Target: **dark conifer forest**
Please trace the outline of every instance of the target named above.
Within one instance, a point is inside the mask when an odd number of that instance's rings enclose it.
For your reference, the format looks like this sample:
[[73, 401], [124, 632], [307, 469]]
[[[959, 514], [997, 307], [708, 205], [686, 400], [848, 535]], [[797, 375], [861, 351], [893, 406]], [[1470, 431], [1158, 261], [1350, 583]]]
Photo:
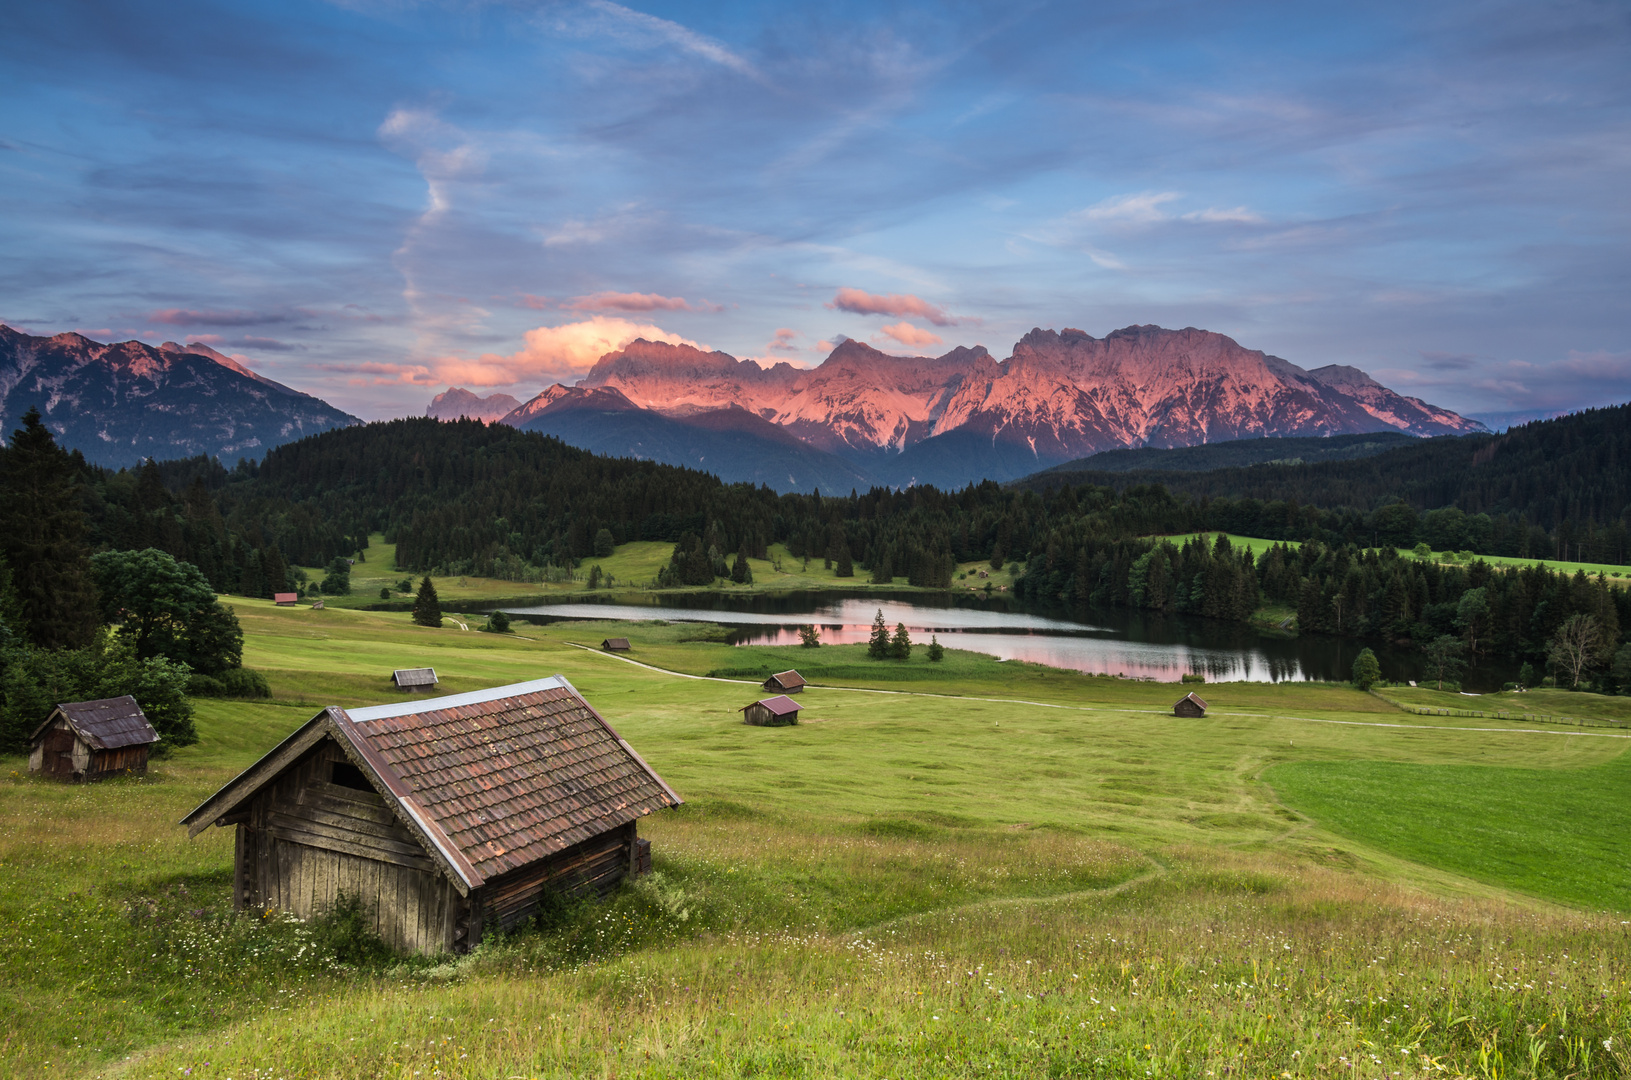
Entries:
[[[294, 586], [294, 568], [366, 553], [369, 533], [384, 533], [403, 572], [484, 576], [527, 582], [545, 568], [569, 568], [611, 542], [658, 541], [675, 545], [658, 585], [706, 585], [746, 567], [736, 556], [764, 557], [774, 542], [795, 556], [829, 560], [865, 579], [944, 589], [962, 563], [1021, 564], [1014, 591], [1037, 605], [1131, 607], [1243, 622], [1265, 605], [1293, 612], [1300, 631], [1423, 641], [1455, 634], [1473, 653], [1539, 659], [1559, 627], [1573, 615], [1590, 615], [1615, 644], [1631, 619], [1627, 592], [1607, 578], [1492, 567], [1475, 556], [1502, 555], [1627, 564], [1631, 405], [1522, 426], [1502, 435], [1423, 441], [1358, 460], [1161, 474], [1052, 472], [1008, 488], [987, 482], [949, 493], [930, 487], [784, 495], [686, 468], [597, 456], [547, 437], [474, 421], [400, 420], [329, 431], [273, 450], [262, 463], [228, 470], [209, 459], [155, 463], [116, 473], [77, 462], [79, 495], [93, 550], [157, 548], [196, 566], [217, 591], [263, 596]], [[1209, 531], [1285, 541], [1256, 557], [1221, 540], [1172, 544], [1159, 536]], [[1421, 545], [1458, 555], [1454, 564], [1397, 553]]]

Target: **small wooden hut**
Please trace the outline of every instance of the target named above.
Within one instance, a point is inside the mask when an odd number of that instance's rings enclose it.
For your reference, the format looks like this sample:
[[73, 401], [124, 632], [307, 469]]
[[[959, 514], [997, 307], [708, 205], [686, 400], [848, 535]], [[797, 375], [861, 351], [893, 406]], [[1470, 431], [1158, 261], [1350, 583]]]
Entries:
[[398, 669], [393, 672], [392, 681], [398, 688], [407, 689], [426, 689], [435, 687], [439, 682], [433, 667], [411, 669]]
[[744, 714], [744, 723], [757, 726], [789, 726], [798, 723], [798, 713], [803, 707], [785, 695], [781, 695], [756, 702], [746, 706], [741, 710]]
[[161, 739], [133, 697], [127, 695], [115, 698], [57, 705], [31, 737], [29, 771], [64, 781], [90, 781], [128, 773], [145, 774], [151, 747]]
[[192, 837], [212, 825], [236, 828], [234, 898], [238, 910], [283, 910], [304, 918], [320, 914], [345, 894], [359, 898], [377, 934], [394, 947], [419, 952], [466, 951], [487, 933], [509, 928], [536, 911], [547, 894], [606, 895], [622, 878], [650, 869], [649, 843], [636, 835], [639, 818], [683, 801], [561, 676], [468, 693], [351, 710], [332, 705], [182, 819]]
[[1204, 717], [1208, 706], [1206, 702], [1191, 691], [1174, 705], [1173, 713], [1175, 716], [1196, 718]]
[[273, 598], [274, 604], [278, 606], [295, 606], [298, 600], [298, 594], [293, 592], [275, 592]]
[[807, 685], [806, 680], [795, 670], [789, 670], [771, 675], [763, 684], [763, 689], [779, 692], [783, 694], [797, 694]]
[[601, 648], [606, 651], [629, 651], [631, 647], [629, 639], [621, 637], [603, 639]]

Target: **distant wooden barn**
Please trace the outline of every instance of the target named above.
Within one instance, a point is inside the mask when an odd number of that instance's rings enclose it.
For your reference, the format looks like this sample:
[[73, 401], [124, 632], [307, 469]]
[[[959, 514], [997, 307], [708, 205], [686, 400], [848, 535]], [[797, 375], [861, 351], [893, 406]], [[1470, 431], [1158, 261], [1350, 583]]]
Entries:
[[510, 928], [536, 911], [548, 892], [603, 896], [625, 877], [650, 870], [649, 842], [637, 837], [638, 818], [683, 801], [565, 680], [562, 676], [469, 693], [352, 710], [329, 706], [183, 819], [192, 837], [212, 825], [236, 828], [234, 898], [238, 910], [283, 910], [304, 918], [320, 914], [344, 894], [360, 898], [380, 937], [397, 948], [421, 952], [466, 951], [487, 933]]
[[629, 639], [620, 637], [616, 638], [608, 638], [603, 640], [601, 648], [607, 651], [629, 651], [631, 647]]
[[807, 684], [805, 679], [794, 670], [789, 670], [772, 675], [763, 684], [763, 688], [767, 690], [778, 691], [784, 694], [795, 694], [800, 692]]
[[57, 705], [31, 737], [29, 771], [64, 781], [91, 781], [118, 775], [146, 773], [151, 746], [161, 739], [133, 697], [127, 695], [115, 698]]
[[789, 726], [798, 723], [798, 713], [803, 707], [787, 696], [778, 696], [753, 703], [740, 710], [744, 713], [744, 723], [757, 726]]
[[411, 689], [432, 688], [438, 684], [438, 679], [432, 667], [408, 669], [398, 669], [393, 672], [392, 681], [399, 688]]
[[1177, 702], [1174, 707], [1173, 712], [1175, 716], [1197, 718], [1204, 717], [1208, 706], [1206, 702], [1195, 694], [1191, 692]]
[[293, 592], [275, 592], [273, 599], [276, 606], [294, 606], [298, 600], [298, 594]]

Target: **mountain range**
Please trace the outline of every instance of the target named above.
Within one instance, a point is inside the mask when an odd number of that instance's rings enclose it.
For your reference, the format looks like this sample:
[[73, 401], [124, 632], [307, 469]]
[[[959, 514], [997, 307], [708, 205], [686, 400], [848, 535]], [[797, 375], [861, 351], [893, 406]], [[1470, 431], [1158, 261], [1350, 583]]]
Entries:
[[[600, 358], [577, 387], [554, 386], [502, 417], [505, 424], [552, 434], [583, 448], [705, 468], [727, 479], [766, 483], [781, 490], [922, 483], [952, 488], [983, 479], [1010, 480], [1109, 450], [1184, 447], [1246, 439], [1332, 436], [1390, 432], [1422, 437], [1485, 432], [1485, 425], [1388, 389], [1354, 367], [1334, 365], [1308, 370], [1210, 331], [1134, 325], [1097, 339], [1079, 330], [1032, 330], [999, 362], [984, 347], [958, 348], [938, 357], [889, 355], [852, 339], [841, 343], [817, 368], [770, 365], [686, 346], [639, 340]], [[441, 396], [471, 409], [484, 400], [456, 388]]]
[[270, 448], [325, 430], [361, 421], [314, 397], [264, 377], [206, 345], [166, 342], [156, 348], [134, 340], [104, 345], [73, 332], [37, 338], [0, 324], [0, 431], [16, 430], [29, 408], [37, 408], [61, 445], [80, 450], [88, 461], [110, 467], [131, 466], [148, 457], [164, 459], [209, 455], [231, 462], [241, 457], [258, 459]]

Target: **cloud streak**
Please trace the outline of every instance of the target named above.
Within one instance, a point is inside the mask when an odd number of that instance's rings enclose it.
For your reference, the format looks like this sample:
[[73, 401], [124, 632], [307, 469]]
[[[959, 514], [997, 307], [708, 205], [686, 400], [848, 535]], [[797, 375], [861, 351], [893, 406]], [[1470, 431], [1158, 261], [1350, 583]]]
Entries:
[[913, 316], [922, 318], [937, 326], [947, 327], [957, 325], [958, 320], [948, 314], [941, 308], [911, 294], [893, 294], [883, 295], [871, 294], [857, 288], [843, 287], [838, 290], [833, 300], [826, 304], [828, 308], [862, 315]]
[[943, 344], [943, 339], [932, 332], [918, 327], [908, 322], [902, 322], [881, 328], [881, 333], [901, 344], [913, 347]]
[[630, 313], [639, 313], [657, 311], [715, 312], [723, 311], [723, 306], [704, 303], [693, 304], [680, 297], [667, 297], [654, 293], [601, 292], [578, 297], [560, 306], [567, 310], [586, 312], [599, 312], [612, 311]]

